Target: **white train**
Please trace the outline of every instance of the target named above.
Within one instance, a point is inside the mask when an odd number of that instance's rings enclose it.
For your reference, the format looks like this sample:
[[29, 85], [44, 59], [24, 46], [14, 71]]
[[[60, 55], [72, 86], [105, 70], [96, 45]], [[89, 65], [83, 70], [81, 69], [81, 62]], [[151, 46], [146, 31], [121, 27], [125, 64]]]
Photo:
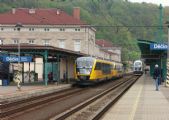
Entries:
[[143, 62], [141, 60], [138, 60], [134, 61], [133, 71], [135, 75], [142, 75], [143, 73], [144, 68], [143, 67]]

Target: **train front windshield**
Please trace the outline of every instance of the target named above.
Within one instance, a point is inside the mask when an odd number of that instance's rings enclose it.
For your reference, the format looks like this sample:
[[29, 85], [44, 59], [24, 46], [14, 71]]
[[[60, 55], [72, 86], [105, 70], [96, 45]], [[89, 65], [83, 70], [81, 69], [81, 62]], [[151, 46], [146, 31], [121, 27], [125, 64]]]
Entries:
[[136, 62], [134, 65], [135, 72], [136, 71], [141, 71], [142, 64], [140, 63], [142, 62]]
[[135, 67], [140, 67], [141, 65], [141, 63], [140, 62], [136, 62], [135, 65]]
[[77, 74], [82, 74], [89, 75], [91, 73], [92, 67], [94, 63], [94, 59], [90, 58], [78, 58], [76, 62], [76, 70]]

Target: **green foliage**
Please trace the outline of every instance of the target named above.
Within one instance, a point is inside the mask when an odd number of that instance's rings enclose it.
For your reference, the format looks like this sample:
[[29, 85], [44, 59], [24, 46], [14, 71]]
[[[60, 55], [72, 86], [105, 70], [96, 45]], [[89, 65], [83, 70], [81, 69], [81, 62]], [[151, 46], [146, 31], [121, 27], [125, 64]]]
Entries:
[[[103, 39], [107, 40], [112, 41], [112, 43], [116, 44], [122, 47], [122, 60], [125, 61], [139, 59], [140, 55], [139, 49], [137, 45], [137, 39], [156, 40], [158, 36], [158, 29], [154, 27], [133, 27], [136, 26], [145, 26], [158, 25], [159, 23], [159, 9], [157, 5], [150, 4], [144, 3], [141, 4], [137, 3], [132, 3], [127, 0], [0, 0], [0, 12], [3, 12], [8, 10], [12, 8], [13, 7], [25, 7], [32, 8], [36, 7], [41, 8], [58, 8], [62, 9], [67, 12], [67, 13], [72, 14], [73, 7], [80, 7], [81, 11], [81, 19], [87, 23], [93, 25], [97, 25], [96, 30], [97, 30], [96, 34], [96, 38], [99, 39]], [[169, 15], [169, 8], [164, 8], [167, 9], [164, 14]], [[107, 26], [113, 26], [111, 27], [99, 27], [100, 25]], [[166, 40], [167, 40], [167, 35], [163, 35]], [[169, 18], [164, 17], [165, 21], [169, 19]], [[167, 33], [167, 29], [163, 30]], [[122, 27], [115, 27], [117, 26], [124, 26]]]

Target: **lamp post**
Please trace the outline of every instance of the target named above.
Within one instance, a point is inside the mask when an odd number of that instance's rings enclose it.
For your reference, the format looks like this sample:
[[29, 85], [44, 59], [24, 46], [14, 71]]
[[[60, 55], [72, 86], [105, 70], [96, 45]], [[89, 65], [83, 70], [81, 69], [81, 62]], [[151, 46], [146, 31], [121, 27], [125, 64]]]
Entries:
[[14, 80], [17, 84], [18, 91], [19, 90], [21, 90], [21, 86], [20, 83], [21, 85], [20, 72], [20, 43], [18, 41], [18, 70], [15, 75]]
[[20, 64], [20, 41], [18, 41], [18, 67]]
[[[20, 34], [21, 27], [23, 27], [22, 23], [18, 22], [15, 26], [19, 34]], [[20, 63], [20, 41], [18, 39], [17, 43], [18, 41], [18, 67]]]
[[[21, 84], [20, 86], [21, 82], [21, 81], [20, 77], [21, 79], [20, 74], [20, 42], [21, 41], [17, 40], [18, 48], [18, 71], [16, 75], [16, 79], [15, 77], [16, 80], [15, 81], [17, 82], [17, 86], [18, 90], [21, 90]], [[21, 25], [23, 24], [18, 22], [15, 26], [17, 31], [18, 31], [19, 36], [20, 34], [21, 27], [24, 27]]]

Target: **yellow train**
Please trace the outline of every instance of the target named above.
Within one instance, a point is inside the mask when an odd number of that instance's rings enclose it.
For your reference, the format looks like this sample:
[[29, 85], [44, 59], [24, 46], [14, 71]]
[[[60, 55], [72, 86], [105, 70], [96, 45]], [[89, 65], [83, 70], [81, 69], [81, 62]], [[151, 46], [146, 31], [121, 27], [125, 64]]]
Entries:
[[106, 60], [97, 59], [93, 57], [79, 57], [78, 59], [77, 57], [75, 68], [75, 76], [77, 84], [88, 85], [102, 81], [115, 78], [122, 77], [123, 73], [123, 65], [120, 63], [115, 62], [111, 62]]

